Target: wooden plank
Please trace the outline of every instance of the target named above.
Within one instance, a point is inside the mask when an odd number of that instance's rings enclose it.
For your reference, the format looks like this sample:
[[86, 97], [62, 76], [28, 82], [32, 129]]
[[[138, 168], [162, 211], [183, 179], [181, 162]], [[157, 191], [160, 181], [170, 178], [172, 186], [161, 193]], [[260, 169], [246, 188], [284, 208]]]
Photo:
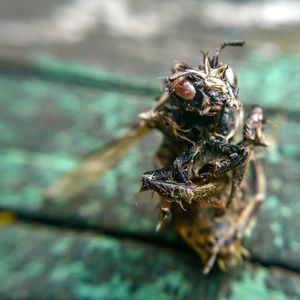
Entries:
[[[146, 170], [152, 169], [151, 158], [159, 142], [159, 134], [151, 135], [140, 144], [133, 148], [119, 165], [105, 174], [98, 183], [81, 197], [68, 201], [50, 201], [42, 198], [43, 189], [66, 171], [71, 169], [80, 157], [111, 139], [122, 134], [125, 126], [137, 120], [138, 113], [150, 107], [151, 101], [148, 97], [140, 93], [134, 94], [132, 89], [127, 93], [123, 85], [122, 91], [115, 91], [99, 80], [99, 87], [95, 88], [91, 85], [76, 85], [70, 80], [72, 72], [68, 70], [61, 81], [51, 80], [61, 71], [49, 70], [51, 76], [40, 78], [33, 72], [25, 76], [4, 70], [0, 78], [0, 93], [1, 109], [0, 114], [1, 154], [0, 159], [1, 169], [5, 175], [0, 182], [1, 193], [0, 204], [2, 208], [16, 210], [21, 213], [58, 222], [68, 222], [74, 224], [150, 236], [155, 236], [156, 211], [151, 197], [141, 201], [139, 206], [135, 205], [140, 176]], [[270, 121], [275, 127], [274, 143], [265, 154], [268, 179], [268, 196], [251, 239], [249, 239], [248, 247], [257, 259], [288, 266], [299, 271], [299, 237], [300, 223], [296, 221], [300, 210], [297, 199], [299, 192], [299, 138], [298, 105], [295, 100], [297, 92], [288, 97], [288, 90], [281, 91], [280, 97], [271, 98], [283, 88], [276, 83], [279, 77], [271, 75], [276, 71], [276, 63], [265, 61], [258, 69], [258, 60], [253, 58], [253, 67], [242, 72], [242, 81], [245, 99], [250, 99], [252, 94], [258, 98], [262, 90], [261, 105], [265, 107]], [[269, 85], [257, 85], [257, 89], [253, 90], [255, 76], [259, 71], [264, 73], [259, 76], [268, 78]], [[280, 73], [288, 68], [287, 60], [279, 57], [276, 61], [281, 66]], [[289, 77], [289, 84], [295, 88], [297, 76]], [[161, 237], [165, 239], [173, 239], [172, 234], [161, 232]], [[274, 88], [267, 96], [265, 87]], [[43, 65], [42, 70], [47, 74], [47, 66]], [[252, 74], [247, 81], [246, 71]], [[297, 68], [294, 63], [291, 73]], [[91, 78], [83, 73], [82, 78]], [[284, 104], [280, 98], [286, 96]], [[278, 104], [279, 112], [274, 109]], [[274, 133], [268, 131], [271, 138]], [[281, 115], [281, 108], [285, 114]]]
[[[6, 175], [0, 182], [2, 194], [0, 202], [3, 209], [16, 209], [38, 214], [44, 214], [63, 219], [76, 216], [91, 223], [111, 226], [111, 218], [117, 220], [116, 226], [122, 228], [127, 223], [132, 228], [146, 228], [140, 223], [148, 223], [138, 218], [136, 223], [128, 222], [128, 218], [132, 219], [132, 208], [137, 216], [144, 208], [135, 206], [134, 196], [139, 187], [139, 178], [146, 168], [151, 168], [151, 159], [156, 146], [152, 143], [143, 144], [130, 152], [125, 160], [114, 170], [106, 174], [95, 190], [77, 201], [53, 203], [43, 202], [42, 193], [48, 185], [65, 172], [75, 166], [77, 160], [84, 154], [104, 144], [109, 140], [122, 134], [130, 125], [136, 121], [139, 112], [146, 110], [149, 106], [141, 95], [128, 95], [110, 91], [97, 91], [93, 89], [60, 84], [33, 78], [10, 78], [3, 75], [0, 79], [2, 88], [0, 92], [1, 110], [1, 123], [0, 127], [1, 143], [1, 169]], [[154, 219], [151, 226], [151, 232], [154, 227]], [[152, 204], [147, 206], [153, 210]]]
[[300, 299], [300, 276], [294, 273], [275, 268], [269, 269], [258, 266], [246, 265], [229, 273], [225, 273], [215, 270], [212, 274], [205, 276], [201, 274], [199, 260], [193, 253], [139, 242], [128, 239], [117, 239], [96, 233], [70, 231], [56, 228], [48, 228], [44, 226], [17, 223], [0, 227], [0, 252], [1, 256], [0, 267], [0, 293], [1, 299], [204, 299], [242, 299], [249, 294], [254, 299]]
[[28, 59], [13, 57], [15, 58], [0, 57], [0, 68], [2, 74], [27, 77], [28, 76], [32, 76], [60, 83], [76, 84], [78, 86], [86, 86], [101, 90], [126, 91], [126, 95], [131, 93], [135, 95], [159, 96], [159, 91], [157, 88], [157, 79], [153, 77], [151, 81], [142, 78], [136, 75], [131, 75], [127, 77], [120, 75], [117, 73], [111, 73], [101, 69], [77, 64], [68, 63], [43, 57], [35, 58], [37, 57], [27, 58]]

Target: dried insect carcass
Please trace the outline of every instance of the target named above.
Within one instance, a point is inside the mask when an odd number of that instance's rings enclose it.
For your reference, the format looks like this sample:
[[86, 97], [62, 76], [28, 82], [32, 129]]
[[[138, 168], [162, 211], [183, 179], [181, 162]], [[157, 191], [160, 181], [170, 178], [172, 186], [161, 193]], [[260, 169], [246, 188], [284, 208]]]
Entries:
[[[262, 168], [259, 162], [253, 159], [254, 146], [266, 146], [263, 134], [263, 127], [264, 119], [262, 109], [255, 105], [245, 122], [242, 141], [236, 144], [232, 143], [243, 117], [243, 107], [238, 98], [238, 90], [236, 77], [231, 68], [219, 61], [220, 50], [227, 46], [244, 45], [239, 43], [224, 43], [211, 58], [207, 54], [203, 54], [203, 64], [197, 69], [193, 68], [182, 62], [177, 62], [172, 76], [166, 79], [167, 92], [163, 95], [155, 109], [142, 115], [149, 127], [157, 128], [164, 133], [164, 140], [156, 156], [156, 165], [159, 169], [144, 173], [142, 180], [142, 191], [151, 190], [157, 192], [160, 196], [160, 217], [157, 230], [164, 224], [169, 215], [172, 215], [173, 223], [179, 233], [201, 256], [205, 263], [204, 273], [208, 273], [217, 259], [220, 266], [224, 269], [239, 262], [246, 251], [241, 244], [241, 240], [249, 227], [264, 197], [264, 181]], [[247, 169], [251, 163], [256, 180], [254, 191], [250, 193], [247, 179], [243, 180]]]
[[[147, 172], [142, 177], [142, 191], [150, 190], [158, 193], [160, 197], [160, 216], [157, 229], [161, 228], [170, 215], [175, 228], [179, 233], [200, 255], [205, 263], [204, 272], [209, 273], [216, 259], [223, 269], [238, 263], [246, 251], [240, 242], [249, 228], [264, 197], [264, 176], [260, 161], [254, 158], [254, 147], [260, 145], [265, 146], [263, 131], [264, 119], [262, 109], [255, 105], [245, 122], [242, 140], [238, 143], [234, 142], [243, 118], [243, 106], [238, 97], [237, 79], [231, 67], [219, 61], [220, 51], [227, 46], [243, 46], [245, 42], [226, 42], [211, 56], [203, 52], [203, 62], [198, 68], [194, 68], [183, 62], [176, 62], [172, 76], [165, 79], [166, 89], [154, 108], [140, 115], [143, 120], [126, 135], [87, 157], [77, 168], [66, 175], [47, 189], [45, 197], [56, 198], [69, 198], [78, 195], [92, 184], [97, 177], [117, 163], [132, 145], [153, 128], [160, 130], [164, 136], [162, 144], [156, 154], [156, 170]], [[254, 180], [250, 185], [245, 173], [250, 167]]]

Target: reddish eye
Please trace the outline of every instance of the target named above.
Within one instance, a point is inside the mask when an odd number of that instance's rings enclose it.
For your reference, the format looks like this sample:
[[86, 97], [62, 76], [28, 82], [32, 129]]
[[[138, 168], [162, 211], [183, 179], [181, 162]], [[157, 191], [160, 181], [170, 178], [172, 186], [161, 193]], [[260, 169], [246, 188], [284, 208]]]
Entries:
[[174, 80], [169, 83], [171, 88], [172, 88], [177, 95], [186, 100], [191, 100], [195, 97], [196, 93], [196, 91], [192, 83], [187, 79], [183, 76]]

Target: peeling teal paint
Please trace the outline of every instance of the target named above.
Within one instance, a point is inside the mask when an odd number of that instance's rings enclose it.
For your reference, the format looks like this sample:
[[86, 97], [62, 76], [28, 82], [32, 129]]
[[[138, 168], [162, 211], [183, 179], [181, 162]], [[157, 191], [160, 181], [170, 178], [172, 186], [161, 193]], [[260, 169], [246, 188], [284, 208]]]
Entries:
[[51, 245], [50, 251], [52, 255], [56, 256], [60, 256], [66, 254], [66, 253], [70, 247], [72, 242], [71, 238], [64, 238], [56, 241]]
[[273, 231], [273, 235], [274, 245], [279, 248], [283, 248], [284, 244], [282, 229], [282, 225], [274, 221], [270, 225], [271, 230]]
[[32, 262], [25, 267], [23, 271], [29, 278], [34, 278], [36, 279], [44, 275], [44, 274], [47, 270], [48, 267], [47, 266], [44, 262], [39, 261], [36, 261]]
[[133, 76], [132, 75], [128, 78], [124, 76], [116, 74], [112, 74], [104, 70], [100, 70], [89, 66], [80, 65], [76, 62], [66, 64], [65, 61], [57, 61], [45, 56], [41, 56], [32, 58], [31, 63], [42, 73], [51, 74], [63, 80], [70, 79], [76, 80], [79, 82], [96, 85], [104, 85], [112, 82], [116, 84], [121, 86], [126, 85], [132, 88], [137, 90], [142, 89], [146, 86], [155, 94], [157, 90], [157, 80], [154, 78], [152, 82], [147, 79], [143, 80], [141, 77]]
[[72, 262], [65, 262], [67, 263], [62, 262], [53, 269], [49, 277], [49, 280], [60, 282], [65, 280], [69, 278], [70, 279], [76, 280], [77, 279], [84, 280], [84, 278], [88, 276], [88, 271], [84, 265], [79, 260], [78, 262], [74, 261]]
[[276, 195], [272, 195], [268, 196], [264, 204], [264, 208], [262, 209], [267, 210], [272, 210], [278, 207], [280, 201]]
[[74, 293], [82, 299], [101, 300], [111, 299], [114, 300], [125, 299], [129, 299], [126, 297], [130, 297], [130, 287], [131, 283], [129, 280], [125, 280], [120, 277], [121, 276], [117, 274], [112, 277], [109, 281], [98, 284], [81, 283], [74, 289]]
[[[256, 54], [252, 53], [248, 58], [246, 67], [239, 66], [236, 71], [238, 75], [240, 88], [240, 97], [253, 103], [257, 103], [266, 105], [270, 107], [274, 107], [278, 106], [285, 107], [290, 103], [294, 109], [299, 109], [300, 105], [298, 100], [300, 75], [299, 74], [299, 55], [290, 55], [286, 56], [280, 55], [276, 55], [272, 57], [265, 56], [260, 52]], [[250, 94], [253, 99], [248, 99]], [[288, 76], [283, 75], [288, 73]], [[282, 101], [284, 98], [284, 104]]]
[[[175, 298], [178, 299], [183, 299], [190, 291], [192, 287], [187, 280], [187, 278], [184, 278], [180, 271], [174, 271], [165, 276], [163, 276], [154, 281], [147, 284], [139, 288], [134, 294], [133, 299], [144, 299], [170, 300]], [[167, 291], [172, 291], [171, 293]]]
[[294, 240], [290, 241], [290, 244], [289, 242], [291, 249], [292, 247], [292, 250], [296, 252], [300, 252], [300, 241], [292, 241]]
[[103, 236], [92, 236], [88, 241], [85, 248], [84, 249], [84, 255], [88, 255], [88, 254], [98, 250], [104, 251], [108, 251], [116, 258], [121, 255], [121, 251], [119, 247], [118, 243], [115, 239]]
[[233, 283], [231, 290], [230, 296], [220, 298], [223, 300], [227, 299], [234, 300], [249, 299], [249, 296], [251, 299], [264, 300], [284, 300], [291, 299], [289, 300], [296, 299], [285, 295], [281, 290], [272, 290], [268, 289], [266, 285], [266, 281], [268, 274], [266, 270], [260, 269], [252, 273], [245, 273], [240, 281]]

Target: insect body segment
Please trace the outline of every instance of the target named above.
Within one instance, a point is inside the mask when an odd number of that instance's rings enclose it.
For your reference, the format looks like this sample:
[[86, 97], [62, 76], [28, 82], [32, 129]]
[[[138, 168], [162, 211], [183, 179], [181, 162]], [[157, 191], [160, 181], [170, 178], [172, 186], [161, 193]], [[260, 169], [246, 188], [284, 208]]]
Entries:
[[[266, 146], [263, 134], [263, 125], [265, 121], [261, 107], [255, 106], [245, 121], [242, 141], [235, 144], [231, 142], [236, 135], [243, 118], [243, 107], [237, 95], [238, 90], [236, 77], [231, 68], [219, 61], [220, 51], [226, 46], [242, 46], [244, 42], [224, 43], [211, 58], [204, 52], [203, 57], [203, 64], [195, 69], [182, 62], [177, 62], [174, 69], [174, 74], [166, 80], [167, 93], [163, 95], [156, 108], [143, 115], [146, 122], [151, 127], [160, 130], [164, 135], [164, 140], [156, 156], [156, 169], [143, 174], [141, 191], [151, 190], [156, 192], [160, 197], [160, 219], [157, 227], [159, 230], [170, 216], [175, 228], [187, 243], [199, 253], [205, 263], [204, 272], [208, 273], [216, 260], [223, 269], [237, 264], [247, 252], [240, 243], [264, 196], [263, 173], [259, 160], [254, 160], [254, 148], [259, 145]], [[248, 168], [253, 172], [254, 184], [249, 184], [249, 178], [245, 175]], [[251, 190], [250, 186], [256, 187]]]

